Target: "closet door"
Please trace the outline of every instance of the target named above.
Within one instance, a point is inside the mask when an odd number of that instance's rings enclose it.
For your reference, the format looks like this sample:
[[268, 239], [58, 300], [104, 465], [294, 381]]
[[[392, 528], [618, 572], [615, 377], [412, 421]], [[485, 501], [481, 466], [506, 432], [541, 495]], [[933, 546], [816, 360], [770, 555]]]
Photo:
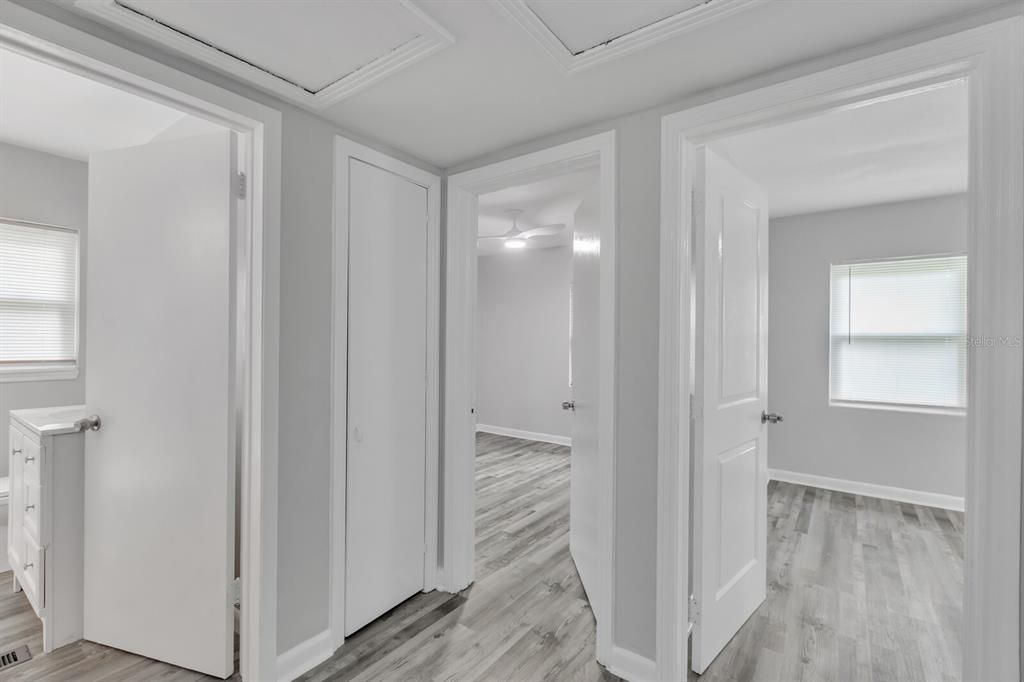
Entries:
[[348, 218], [347, 445], [345, 563], [345, 634], [348, 635], [424, 588], [427, 329], [427, 189], [407, 178], [349, 156], [347, 163]]

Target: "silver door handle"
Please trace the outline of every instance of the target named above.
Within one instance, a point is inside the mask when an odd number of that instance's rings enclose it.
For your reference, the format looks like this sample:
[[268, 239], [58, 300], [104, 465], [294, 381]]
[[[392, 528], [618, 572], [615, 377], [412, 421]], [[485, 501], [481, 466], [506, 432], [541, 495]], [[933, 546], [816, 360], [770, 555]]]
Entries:
[[563, 410], [570, 410], [575, 411], [575, 401], [573, 400], [571, 401], [563, 401], [561, 404]]
[[91, 415], [77, 420], [74, 425], [78, 432], [82, 432], [89, 430], [96, 431], [100, 430], [102, 422], [99, 416], [95, 415]]
[[768, 423], [775, 424], [783, 421], [783, 417], [781, 415], [774, 413], [769, 413], [765, 411], [762, 411], [761, 418], [761, 424]]

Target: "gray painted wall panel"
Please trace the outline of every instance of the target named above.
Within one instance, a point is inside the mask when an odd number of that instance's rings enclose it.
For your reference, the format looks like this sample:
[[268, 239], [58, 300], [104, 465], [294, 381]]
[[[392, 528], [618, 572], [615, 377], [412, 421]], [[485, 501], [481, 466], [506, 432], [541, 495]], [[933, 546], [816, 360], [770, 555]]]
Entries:
[[571, 438], [571, 413], [562, 410], [560, 402], [569, 398], [569, 298], [573, 252], [568, 246], [550, 249], [503, 252], [478, 258], [478, 356], [477, 423], [487, 425]]
[[786, 417], [783, 423], [771, 428], [768, 453], [769, 467], [796, 472], [963, 497], [966, 479], [966, 417], [956, 416], [828, 406], [829, 265], [833, 262], [966, 251], [966, 196], [959, 195], [776, 219], [770, 222], [770, 282], [769, 409]]
[[[88, 165], [84, 162], [57, 156], [0, 142], [0, 217], [78, 228], [80, 232], [80, 275], [84, 273], [85, 265], [88, 210]], [[0, 458], [0, 476], [8, 476], [9, 460], [7, 454], [9, 411], [13, 409], [78, 404], [85, 400], [85, 335], [80, 333], [80, 375], [73, 380], [0, 383], [0, 441], [3, 445]], [[84, 322], [85, 310], [84, 279], [81, 279], [79, 320]]]

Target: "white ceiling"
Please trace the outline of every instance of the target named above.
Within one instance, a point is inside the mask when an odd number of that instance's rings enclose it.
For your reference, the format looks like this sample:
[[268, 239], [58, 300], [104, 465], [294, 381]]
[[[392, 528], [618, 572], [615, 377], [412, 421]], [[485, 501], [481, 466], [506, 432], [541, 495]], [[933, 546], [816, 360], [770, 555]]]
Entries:
[[[451, 167], [506, 146], [671, 101], [777, 68], [914, 29], [999, 2], [995, 0], [909, 0], [755, 1], [673, 37], [577, 72], [568, 73], [506, 9], [508, 1], [419, 0], [405, 5], [424, 13], [454, 39], [454, 44], [385, 76], [324, 110], [322, 114], [359, 135], [375, 139], [443, 168]], [[222, 4], [231, 9], [231, 40], [243, 40], [246, 48], [266, 49], [266, 58], [294, 60], [295, 73], [313, 83], [328, 71], [316, 71], [318, 55], [328, 52], [339, 64], [351, 59], [343, 36], [372, 31], [380, 22], [364, 9], [354, 10], [351, 21], [334, 32], [323, 30], [323, 6], [286, 0], [241, 0]], [[634, 10], [634, 0], [602, 0], [588, 3], [553, 0], [527, 0], [532, 10], [545, 14], [562, 39], [577, 46], [629, 30], [637, 24], [690, 4], [684, 0], [646, 4]], [[286, 8], [290, 15], [280, 26], [268, 19]], [[154, 0], [126, 0], [160, 6], [161, 10], [178, 3], [159, 3]], [[694, 13], [730, 0], [712, 0]], [[405, 35], [398, 29], [383, 44]], [[74, 0], [52, 0], [74, 8]], [[219, 25], [215, 27], [220, 37], [227, 25]], [[290, 39], [298, 31], [304, 39]]]
[[588, 3], [577, 0], [525, 0], [528, 6], [574, 55], [618, 37], [679, 13], [704, 4], [704, 0], [632, 0], [628, 2], [617, 2], [606, 0]]
[[[313, 93], [386, 53], [417, 37], [419, 28], [413, 16], [392, 0], [305, 0], [289, 3], [257, 1], [245, 3], [244, 11], [238, 2], [143, 0], [118, 0], [121, 4], [228, 52], [258, 67], [276, 74]], [[245, 30], [239, 30], [240, 19], [244, 16]]]
[[[442, 168], [451, 168], [509, 145], [641, 110], [804, 60], [931, 25], [1006, 0], [838, 0], [830, 1], [756, 0], [673, 37], [578, 72], [568, 73], [507, 11], [508, 1], [418, 0], [400, 3], [422, 13], [455, 43], [394, 71], [324, 109], [323, 115], [356, 134], [382, 142]], [[347, 50], [346, 38], [372, 31], [381, 23], [362, 8], [333, 33], [320, 26], [325, 9], [313, 0], [237, 0], [221, 3], [203, 3], [193, 0], [189, 3], [229, 7], [231, 40], [243, 40], [247, 50], [258, 46], [275, 59], [295, 58], [295, 71], [312, 82], [326, 73], [314, 73], [318, 53]], [[611, 33], [617, 35], [672, 8], [674, 0], [643, 5], [640, 15], [632, 8], [636, 0], [596, 0], [587, 3], [564, 0], [525, 0], [531, 9], [545, 13], [565, 41], [581, 45]], [[146, 0], [124, 1], [160, 5], [161, 12], [179, 4]], [[713, 0], [681, 15], [737, 0]], [[289, 20], [279, 27], [269, 17], [287, 12]], [[84, 13], [73, 0], [51, 0]], [[135, 35], [157, 44], [153, 36]], [[139, 31], [119, 25], [119, 31]], [[78, 0], [95, 3], [114, 0]]]
[[[479, 196], [479, 209], [478, 235], [482, 237], [494, 237], [504, 235], [511, 228], [510, 210], [521, 208], [522, 212], [516, 219], [521, 230], [553, 224], [565, 224], [567, 228], [555, 236], [531, 238], [527, 243], [527, 250], [572, 245], [572, 226], [575, 212], [587, 192], [598, 184], [598, 172], [596, 168], [564, 174], [533, 183], [515, 186]], [[500, 243], [484, 242], [478, 245], [478, 254], [485, 255], [507, 251]]]
[[721, 140], [711, 146], [766, 190], [771, 216], [776, 217], [965, 192], [968, 180], [968, 103], [966, 82], [960, 81], [933, 90], [852, 109], [843, 110]]
[[[0, 50], [0, 141], [80, 160], [87, 160], [89, 153], [144, 144], [170, 128], [199, 120], [180, 111], [9, 51]], [[216, 127], [204, 121], [203, 126]]]

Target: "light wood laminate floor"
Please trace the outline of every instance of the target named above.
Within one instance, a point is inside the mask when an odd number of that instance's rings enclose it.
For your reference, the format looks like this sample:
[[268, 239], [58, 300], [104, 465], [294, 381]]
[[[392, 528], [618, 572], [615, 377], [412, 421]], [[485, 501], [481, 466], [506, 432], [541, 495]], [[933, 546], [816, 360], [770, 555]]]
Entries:
[[964, 517], [961, 513], [778, 482], [769, 483], [768, 597], [711, 665], [699, 679], [703, 682], [759, 680], [823, 680], [870, 682], [956, 681], [960, 679], [964, 538]]
[[617, 680], [595, 662], [595, 624], [569, 552], [569, 451], [567, 447], [478, 433], [477, 456], [476, 583], [458, 595], [434, 592], [419, 594], [350, 637], [334, 657], [301, 679], [310, 681], [338, 680]]
[[[701, 682], [803, 680], [959, 680], [963, 541], [963, 514], [775, 482], [769, 489], [769, 555], [768, 598], [704, 674]], [[476, 583], [460, 594], [428, 593], [416, 595], [349, 638], [332, 658], [302, 678], [306, 680], [563, 680], [617, 680], [594, 662], [594, 621], [568, 551], [569, 456], [565, 447], [482, 434], [478, 435]], [[203, 676], [93, 643], [81, 642], [41, 656], [41, 628], [24, 596], [8, 592], [10, 574], [0, 574], [0, 650], [28, 644], [37, 658], [0, 674], [0, 680], [195, 680]]]

